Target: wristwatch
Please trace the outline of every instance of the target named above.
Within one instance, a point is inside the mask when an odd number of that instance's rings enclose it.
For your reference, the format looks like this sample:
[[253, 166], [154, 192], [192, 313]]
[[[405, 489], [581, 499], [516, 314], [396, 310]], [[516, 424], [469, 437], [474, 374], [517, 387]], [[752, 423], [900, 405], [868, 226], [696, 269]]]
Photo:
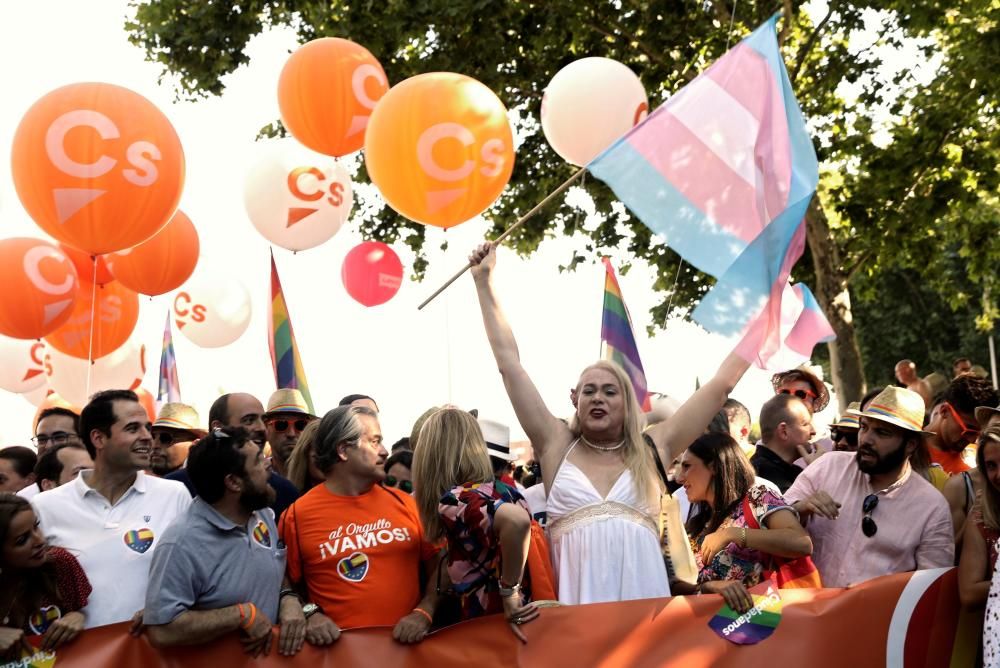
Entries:
[[320, 608], [317, 604], [311, 602], [305, 604], [302, 609], [304, 615], [306, 619], [310, 618], [313, 615], [322, 612]]

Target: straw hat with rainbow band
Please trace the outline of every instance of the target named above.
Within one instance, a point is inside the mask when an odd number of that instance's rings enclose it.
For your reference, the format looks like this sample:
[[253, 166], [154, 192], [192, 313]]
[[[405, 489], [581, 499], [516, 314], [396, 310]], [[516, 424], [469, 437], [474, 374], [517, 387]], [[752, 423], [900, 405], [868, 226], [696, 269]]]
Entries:
[[196, 410], [191, 406], [177, 402], [171, 402], [163, 405], [157, 418], [151, 426], [155, 428], [166, 428], [190, 432], [202, 437], [206, 435], [207, 431], [200, 427], [200, 418]]
[[907, 389], [893, 386], [888, 386], [871, 401], [865, 410], [855, 414], [861, 416], [879, 420], [907, 430], [923, 434], [932, 434], [922, 429], [925, 412], [925, 404], [923, 398], [917, 393]]
[[859, 416], [861, 415], [860, 408], [860, 402], [851, 402], [845, 411], [836, 422], [829, 425], [831, 428], [852, 429], [860, 429]]
[[285, 415], [292, 414], [303, 415], [310, 418], [317, 418], [310, 411], [307, 403], [301, 391], [297, 389], [283, 388], [274, 392], [269, 398], [266, 411], [263, 416], [266, 419], [281, 413]]

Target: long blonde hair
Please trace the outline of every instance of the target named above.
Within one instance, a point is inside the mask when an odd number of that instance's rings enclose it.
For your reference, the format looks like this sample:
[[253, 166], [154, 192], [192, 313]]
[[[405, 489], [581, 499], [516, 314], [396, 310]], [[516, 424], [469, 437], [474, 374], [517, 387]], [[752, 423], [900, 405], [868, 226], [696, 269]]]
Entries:
[[288, 478], [302, 494], [312, 488], [316, 483], [311, 477], [309, 472], [315, 438], [320, 424], [320, 420], [312, 420], [301, 433], [291, 454], [286, 464], [286, 472]]
[[427, 418], [419, 431], [419, 446], [414, 452], [412, 472], [416, 499], [426, 536], [431, 540], [436, 540], [444, 533], [438, 511], [440, 501], [443, 495], [457, 485], [468, 483], [482, 483], [493, 480], [494, 476], [485, 441], [477, 421], [471, 414], [456, 408], [445, 408], [437, 411]]
[[1000, 425], [991, 425], [988, 429], [982, 432], [979, 439], [977, 451], [977, 464], [983, 479], [983, 492], [981, 504], [981, 509], [984, 526], [994, 530], [1000, 530], [1000, 490], [993, 486], [988, 477], [985, 464], [985, 450], [988, 443], [1000, 444]]
[[[612, 361], [600, 360], [584, 369], [576, 386], [576, 394], [581, 391], [583, 375], [588, 371], [594, 369], [604, 370], [614, 375], [621, 389], [624, 399], [625, 413], [623, 425], [623, 437], [625, 441], [622, 451], [625, 465], [632, 475], [641, 499], [648, 500], [654, 494], [662, 494], [662, 485], [656, 472], [651, 448], [644, 439], [642, 433], [644, 425], [641, 408], [638, 403], [635, 392], [630, 379], [622, 367]], [[575, 411], [568, 424], [570, 430], [575, 438], [581, 437], [582, 433], [578, 412]], [[651, 486], [651, 481], [655, 481], [655, 487]], [[670, 462], [663, 462], [666, 467]]]

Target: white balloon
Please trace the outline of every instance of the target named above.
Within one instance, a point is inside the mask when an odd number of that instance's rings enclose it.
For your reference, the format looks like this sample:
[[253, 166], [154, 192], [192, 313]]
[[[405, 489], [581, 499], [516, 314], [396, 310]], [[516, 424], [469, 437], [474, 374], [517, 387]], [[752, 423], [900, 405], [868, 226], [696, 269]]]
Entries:
[[231, 344], [245, 332], [251, 319], [251, 304], [249, 292], [241, 282], [225, 274], [223, 269], [215, 273], [210, 267], [211, 263], [200, 260], [199, 265], [191, 279], [177, 291], [174, 297], [172, 312], [175, 325], [184, 336], [200, 347], [215, 348]]
[[16, 339], [0, 336], [0, 387], [14, 393], [22, 393], [37, 389], [45, 384], [45, 375], [43, 366], [45, 346], [41, 341]]
[[550, 81], [543, 96], [541, 111], [541, 123], [544, 134], [552, 149], [570, 164], [584, 166], [648, 115], [648, 102], [646, 93], [638, 77], [626, 66], [618, 61], [601, 57], [588, 57], [573, 62], [561, 69]]
[[[66, 355], [52, 348], [46, 350], [46, 371], [48, 375], [48, 386], [71, 404], [82, 407], [88, 402], [89, 396], [99, 391], [111, 389], [135, 389], [139, 387], [146, 373], [145, 348], [139, 341], [131, 339], [111, 353], [94, 361], [92, 365], [86, 360]], [[89, 386], [88, 390], [88, 365], [90, 373]]]
[[44, 382], [45, 375], [43, 372], [43, 383], [36, 388], [20, 394], [24, 399], [34, 407], [38, 407], [45, 399], [48, 396], [49, 390], [48, 384]]
[[258, 162], [251, 168], [245, 180], [244, 203], [251, 222], [262, 235], [274, 244], [293, 251], [305, 250], [320, 245], [335, 235], [349, 217], [353, 202], [351, 179], [346, 170], [332, 158], [312, 151], [292, 140], [285, 140], [266, 148]]

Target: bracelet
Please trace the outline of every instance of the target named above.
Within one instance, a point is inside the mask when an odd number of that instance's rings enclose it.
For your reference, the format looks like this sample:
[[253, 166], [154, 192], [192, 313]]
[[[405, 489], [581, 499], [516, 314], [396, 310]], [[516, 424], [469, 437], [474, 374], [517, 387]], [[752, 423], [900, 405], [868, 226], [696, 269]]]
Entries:
[[249, 614], [248, 618], [244, 620], [243, 615], [243, 606], [240, 604], [241, 618], [240, 628], [244, 630], [249, 629], [254, 623], [257, 611], [256, 606], [252, 603], [247, 603], [249, 610]]
[[747, 529], [745, 526], [741, 528], [741, 548], [746, 550], [747, 546]]
[[416, 612], [421, 614], [427, 619], [428, 623], [433, 624], [433, 620], [432, 615], [425, 610], [419, 607], [415, 607], [411, 612]]
[[238, 603], [236, 606], [240, 615], [238, 627], [241, 628], [243, 627], [243, 623], [245, 619], [246, 615], [244, 607], [242, 603]]
[[297, 591], [290, 588], [280, 589], [279, 597], [279, 601], [283, 599], [284, 597], [289, 596], [293, 596], [301, 600], [301, 597]]

